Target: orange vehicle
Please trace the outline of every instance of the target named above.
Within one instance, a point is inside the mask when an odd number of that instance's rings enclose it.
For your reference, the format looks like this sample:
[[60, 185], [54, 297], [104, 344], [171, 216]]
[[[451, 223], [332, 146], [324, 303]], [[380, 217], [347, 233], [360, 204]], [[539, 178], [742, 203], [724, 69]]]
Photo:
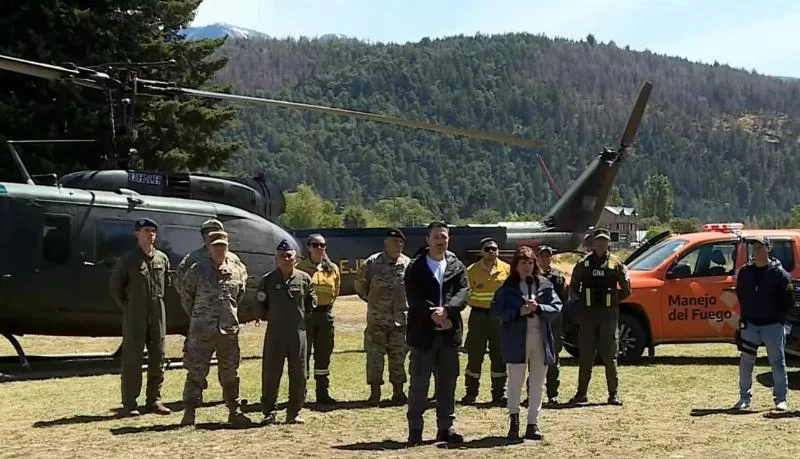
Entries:
[[[669, 236], [669, 232], [658, 234], [624, 260], [628, 268], [633, 293], [621, 303], [619, 325], [620, 363], [634, 363], [640, 359], [646, 347], [653, 356], [655, 346], [660, 344], [726, 342], [734, 343], [734, 335], [739, 321], [739, 305], [735, 290], [737, 272], [751, 257], [751, 245], [742, 242], [745, 237], [758, 235], [767, 237], [772, 247], [771, 256], [777, 258], [792, 277], [795, 291], [795, 306], [791, 311], [789, 319], [791, 326], [787, 338], [786, 355], [800, 356], [800, 258], [800, 229], [759, 229], [745, 230], [741, 223], [707, 224], [702, 232]], [[568, 311], [565, 315], [564, 339], [565, 347], [570, 354], [577, 356], [577, 328]]]

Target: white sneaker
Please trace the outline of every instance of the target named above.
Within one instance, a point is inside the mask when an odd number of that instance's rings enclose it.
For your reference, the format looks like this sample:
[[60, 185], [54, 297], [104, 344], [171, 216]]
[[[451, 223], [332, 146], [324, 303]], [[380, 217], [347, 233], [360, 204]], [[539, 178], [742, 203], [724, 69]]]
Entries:
[[776, 404], [776, 410], [781, 411], [788, 411], [788, 406], [786, 401], [783, 401]]
[[733, 409], [738, 410], [744, 410], [749, 408], [750, 406], [750, 401], [740, 400], [733, 406]]

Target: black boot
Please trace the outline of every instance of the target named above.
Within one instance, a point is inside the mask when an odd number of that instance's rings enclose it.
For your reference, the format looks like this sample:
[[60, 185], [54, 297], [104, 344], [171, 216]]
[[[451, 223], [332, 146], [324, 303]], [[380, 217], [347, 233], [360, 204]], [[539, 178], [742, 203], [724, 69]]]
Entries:
[[370, 385], [370, 390], [371, 390], [369, 399], [368, 400], [368, 404], [376, 406], [380, 403], [381, 395], [381, 385], [376, 383]]
[[525, 436], [526, 439], [537, 440], [541, 440], [543, 437], [543, 435], [536, 424], [528, 424]]
[[519, 413], [515, 414], [509, 414], [509, 429], [507, 434], [507, 438], [511, 440], [516, 440], [520, 438], [519, 433], [520, 424], [519, 423]]
[[316, 384], [316, 401], [318, 404], [331, 405], [337, 403], [336, 400], [331, 397], [328, 392], [329, 385], [329, 381], [327, 376], [315, 376]]
[[407, 402], [407, 398], [403, 390], [403, 383], [393, 383], [393, 389], [392, 402], [401, 404], [405, 404]]
[[479, 393], [479, 379], [469, 375], [465, 375], [465, 384], [466, 392], [465, 396], [461, 399], [461, 403], [465, 405], [469, 405], [475, 403], [476, 400]]

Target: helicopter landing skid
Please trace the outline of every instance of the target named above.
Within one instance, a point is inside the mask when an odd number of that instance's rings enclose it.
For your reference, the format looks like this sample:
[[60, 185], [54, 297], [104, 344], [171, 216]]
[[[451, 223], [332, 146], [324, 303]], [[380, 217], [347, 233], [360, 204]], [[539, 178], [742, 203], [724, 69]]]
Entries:
[[22, 347], [16, 337], [11, 334], [3, 333], [2, 335], [11, 343], [18, 355], [20, 362], [25, 369], [29, 369], [30, 365]]

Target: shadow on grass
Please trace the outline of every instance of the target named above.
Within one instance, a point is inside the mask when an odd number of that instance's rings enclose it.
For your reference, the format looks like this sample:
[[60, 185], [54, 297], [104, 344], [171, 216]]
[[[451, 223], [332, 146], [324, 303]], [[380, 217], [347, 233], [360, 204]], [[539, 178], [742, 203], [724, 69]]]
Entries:
[[800, 411], [795, 410], [797, 411], [779, 412], [773, 411], [765, 413], [763, 417], [771, 419], [797, 418], [800, 418]]
[[[789, 390], [800, 390], [800, 371], [796, 371], [792, 372], [787, 372], [788, 386]], [[755, 376], [756, 381], [763, 386], [768, 387], [774, 387], [774, 383], [772, 374], [771, 370], [766, 372], [762, 373]]]
[[[393, 440], [383, 440], [385, 441], [366, 442], [362, 442], [344, 445], [334, 446], [331, 448], [346, 451], [383, 451], [400, 450], [408, 448], [415, 448], [413, 447], [409, 447], [407, 443]], [[420, 446], [431, 445], [435, 443], [434, 439], [423, 442]]]
[[[183, 426], [179, 424], [156, 425], [136, 427], [122, 427], [109, 429], [112, 435], [121, 435], [156, 432], [166, 432], [193, 428], [190, 426]], [[259, 423], [253, 422], [252, 424], [246, 425], [235, 425], [227, 423], [200, 423], [193, 426], [194, 429], [214, 431], [215, 430], [245, 430], [264, 427]]]
[[[324, 404], [319, 404], [315, 402], [306, 402], [301, 409], [311, 411], [324, 413], [342, 410], [350, 410], [384, 408], [401, 407], [406, 405], [404, 404], [396, 403], [389, 400], [382, 400], [378, 406], [374, 406], [365, 400], [354, 400], [352, 401], [340, 401], [335, 404], [328, 405]], [[260, 401], [252, 404], [248, 404], [242, 407], [242, 410], [247, 413], [261, 412], [262, 406]], [[288, 402], [281, 402], [276, 404], [276, 410], [280, 411], [286, 408]]]
[[730, 408], [697, 408], [691, 410], [690, 415], [694, 417], [699, 417], [719, 414], [734, 415], [750, 415], [765, 412], [761, 410], [741, 410]]
[[456, 444], [444, 443], [437, 444], [437, 447], [443, 449], [483, 449], [515, 445], [524, 443], [524, 439], [518, 439], [514, 440], [499, 436], [492, 436], [471, 440]]
[[[33, 428], [45, 428], [58, 426], [80, 424], [107, 421], [118, 419], [133, 419], [139, 417], [122, 416], [120, 408], [112, 410], [112, 414], [104, 415], [78, 415], [47, 421], [38, 421], [33, 424]], [[163, 404], [174, 412], [183, 410], [183, 401], [176, 401]], [[212, 401], [210, 402], [204, 402], [200, 407], [210, 407], [219, 405], [223, 403], [222, 401]], [[160, 416], [155, 414], [144, 413], [140, 416]]]
[[513, 440], [498, 436], [493, 436], [462, 442], [464, 443], [454, 443], [438, 442], [434, 440], [429, 440], [425, 441], [420, 445], [410, 446], [405, 442], [401, 442], [393, 440], [388, 440], [372, 442], [361, 442], [352, 444], [333, 446], [334, 449], [349, 451], [381, 451], [400, 450], [408, 448], [416, 448], [421, 446], [434, 445], [438, 448], [445, 449], [484, 449], [521, 444], [525, 441], [523, 439]]

